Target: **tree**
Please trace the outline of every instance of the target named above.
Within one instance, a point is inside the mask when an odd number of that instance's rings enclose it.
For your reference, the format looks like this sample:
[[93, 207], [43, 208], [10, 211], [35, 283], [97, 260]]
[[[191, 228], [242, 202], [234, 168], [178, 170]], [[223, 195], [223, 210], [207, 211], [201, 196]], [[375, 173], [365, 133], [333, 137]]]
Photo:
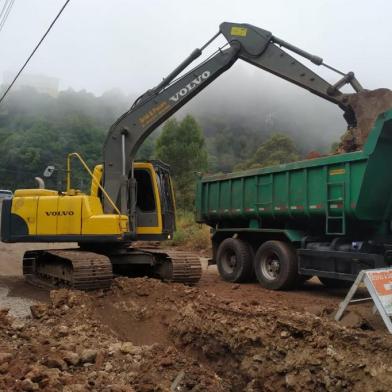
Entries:
[[161, 135], [158, 137], [156, 145], [156, 157], [170, 165], [176, 192], [177, 205], [184, 210], [191, 210], [194, 203], [195, 187], [196, 178], [195, 172], [207, 170], [207, 155], [204, 138], [201, 128], [192, 116], [188, 115], [180, 122], [174, 118], [167, 121], [164, 126]]
[[236, 166], [236, 169], [240, 170], [252, 168], [263, 167], [287, 163], [299, 160], [300, 156], [296, 147], [290, 137], [286, 135], [277, 133], [272, 135], [259, 147], [251, 158], [243, 163]]
[[[48, 186], [60, 188], [65, 179], [65, 167], [67, 154], [71, 152], [79, 152], [91, 168], [102, 159], [102, 145], [104, 141], [104, 132], [95, 127], [89, 119], [82, 115], [74, 114], [55, 123], [47, 120], [36, 120], [33, 125], [4, 136], [0, 145], [0, 164], [1, 186], [12, 189], [26, 187], [36, 187], [34, 176], [41, 176], [47, 164], [53, 164], [58, 171], [55, 177], [47, 181]], [[90, 177], [76, 160], [72, 170], [72, 185], [85, 191], [89, 189]]]
[[[70, 152], [79, 152], [91, 168], [97, 163], [102, 162], [102, 147], [109, 127], [115, 120], [129, 106], [128, 99], [115, 92], [107, 93], [100, 97], [96, 97], [86, 92], [76, 92], [71, 90], [59, 92], [57, 97], [39, 93], [31, 88], [24, 87], [20, 89], [12, 90], [0, 108], [0, 187], [13, 189], [37, 186], [34, 180], [34, 176], [42, 176], [45, 167], [49, 164], [54, 164], [57, 170], [54, 176], [46, 180], [46, 186], [64, 190], [66, 156]], [[76, 160], [72, 167], [72, 186], [88, 191], [91, 180], [89, 176]]]
[[228, 122], [224, 115], [223, 118], [216, 119], [214, 118], [204, 118], [204, 123], [203, 128], [205, 132], [209, 163], [207, 168], [213, 172], [227, 172], [232, 171], [236, 164], [244, 161], [254, 154], [258, 146], [262, 142], [265, 131], [262, 127], [255, 128], [244, 125], [240, 119]]
[[149, 135], [140, 147], [137, 153], [136, 158], [136, 159], [141, 160], [148, 160], [153, 159], [156, 141], [156, 134], [152, 133], [154, 134]]

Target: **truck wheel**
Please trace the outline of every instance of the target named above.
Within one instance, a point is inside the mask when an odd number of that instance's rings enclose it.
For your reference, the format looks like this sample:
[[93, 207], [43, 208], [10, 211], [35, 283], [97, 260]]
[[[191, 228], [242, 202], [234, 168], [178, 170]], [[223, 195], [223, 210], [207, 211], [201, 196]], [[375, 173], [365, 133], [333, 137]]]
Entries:
[[299, 280], [298, 271], [298, 262], [295, 248], [290, 244], [280, 241], [267, 241], [260, 246], [255, 257], [255, 270], [256, 276], [260, 284], [265, 288], [273, 290], [288, 290], [294, 288]]
[[352, 286], [353, 282], [351, 281], [336, 279], [334, 278], [318, 277], [322, 284], [328, 288], [334, 289], [332, 288], [338, 289], [349, 288]]
[[253, 271], [253, 252], [249, 244], [239, 239], [227, 238], [219, 246], [217, 253], [217, 265], [220, 276], [226, 281], [231, 282], [243, 282], [248, 280], [251, 278]]

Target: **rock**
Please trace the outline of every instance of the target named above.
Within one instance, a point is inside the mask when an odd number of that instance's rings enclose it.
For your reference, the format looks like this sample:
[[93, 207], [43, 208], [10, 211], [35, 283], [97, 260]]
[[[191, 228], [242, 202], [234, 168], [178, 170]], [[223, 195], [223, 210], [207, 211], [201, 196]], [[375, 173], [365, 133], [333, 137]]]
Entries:
[[144, 288], [140, 288], [136, 291], [136, 295], [140, 296], [141, 297], [145, 297], [150, 295], [149, 291], [147, 290], [149, 289]]
[[132, 342], [126, 342], [122, 344], [120, 350], [123, 354], [131, 354], [135, 353], [135, 352], [137, 348], [138, 347], [134, 346]]
[[24, 391], [35, 391], [39, 390], [39, 386], [38, 384], [33, 382], [29, 379], [27, 378], [21, 382], [21, 389]]
[[105, 359], [104, 355], [102, 351], [98, 351], [97, 356], [96, 354], [95, 364], [96, 368], [101, 368], [103, 366], [104, 360]]
[[45, 362], [46, 366], [50, 368], [55, 368], [63, 370], [67, 369], [67, 365], [65, 361], [59, 357], [55, 355], [47, 357], [47, 358]]
[[[39, 382], [40, 390], [56, 391], [60, 391], [62, 386], [62, 382], [58, 379], [62, 373], [61, 369], [55, 368], [51, 368], [43, 367], [40, 373], [40, 380]], [[32, 381], [34, 381], [33, 378]]]
[[285, 379], [287, 387], [292, 388], [297, 385], [298, 381], [297, 378], [294, 373], [289, 373], [285, 375]]
[[236, 290], [240, 288], [240, 284], [235, 284], [231, 286], [232, 291], [233, 290]]
[[85, 349], [87, 350], [83, 350], [80, 356], [80, 359], [81, 363], [85, 364], [86, 363], [94, 363], [97, 356], [97, 350], [89, 349]]
[[290, 335], [291, 334], [287, 331], [282, 331], [280, 335], [281, 338], [288, 338]]
[[54, 290], [50, 291], [50, 299], [53, 306], [53, 307], [58, 308], [62, 306], [63, 305], [67, 304], [68, 298], [68, 290], [64, 289], [59, 289], [61, 290]]
[[60, 336], [64, 336], [68, 335], [69, 331], [69, 328], [67, 326], [63, 325], [62, 325], [58, 327], [58, 335]]
[[63, 392], [86, 392], [87, 389], [86, 388], [83, 384], [71, 384], [73, 385], [68, 385], [64, 387]]
[[113, 368], [113, 365], [109, 362], [108, 361], [105, 365], [104, 371], [105, 370], [106, 372], [110, 372]]
[[168, 358], [164, 358], [159, 362], [160, 366], [166, 367], [171, 366], [175, 363], [174, 362], [171, 358], [167, 357]]
[[[68, 300], [67, 304], [69, 307], [73, 307], [75, 305], [81, 304], [80, 295], [78, 292], [72, 291], [68, 293]], [[83, 304], [82, 307], [84, 307]]]
[[[307, 306], [303, 309], [307, 312], [317, 316], [321, 316], [329, 314], [329, 310], [327, 306], [322, 306], [318, 304], [313, 304], [308, 306]], [[333, 310], [332, 311], [333, 313]]]
[[5, 363], [0, 364], [0, 374], [4, 374], [8, 371], [9, 367], [9, 363], [7, 362], [3, 362]]
[[21, 320], [16, 320], [12, 323], [11, 327], [16, 330], [20, 331], [24, 328], [26, 324]]
[[47, 312], [48, 311], [48, 307], [46, 304], [42, 304], [40, 302], [39, 304], [35, 304], [30, 306], [30, 310], [33, 318], [37, 319], [41, 319]]
[[265, 359], [263, 355], [257, 354], [252, 357], [253, 361], [258, 362], [262, 362], [260, 363], [264, 362]]
[[4, 352], [0, 352], [0, 364], [2, 364], [6, 362], [9, 362], [13, 357], [14, 356], [10, 353]]
[[80, 359], [78, 354], [74, 352], [68, 351], [63, 354], [62, 359], [69, 365], [75, 366], [79, 363]]
[[43, 370], [43, 368], [38, 366], [32, 366], [27, 374], [25, 374], [25, 378], [27, 378], [37, 383], [41, 381], [44, 377]]
[[328, 345], [326, 351], [327, 355], [333, 358], [337, 361], [339, 362], [342, 361], [343, 357], [334, 349], [332, 345]]
[[345, 313], [340, 322], [340, 323], [346, 327], [353, 328], [372, 330], [374, 330], [373, 329], [368, 321], [364, 318], [358, 312], [351, 310]]
[[55, 319], [51, 318], [50, 318], [46, 320], [46, 324], [52, 326], [53, 324], [53, 326], [57, 324], [55, 323], [57, 323]]

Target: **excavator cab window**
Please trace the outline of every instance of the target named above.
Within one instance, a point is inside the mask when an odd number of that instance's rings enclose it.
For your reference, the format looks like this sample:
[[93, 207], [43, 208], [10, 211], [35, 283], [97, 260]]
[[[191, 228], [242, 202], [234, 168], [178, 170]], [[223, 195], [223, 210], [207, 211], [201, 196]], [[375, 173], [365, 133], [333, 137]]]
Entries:
[[136, 169], [134, 175], [137, 182], [137, 207], [143, 212], [152, 212], [156, 210], [156, 206], [151, 176], [148, 170], [142, 169]]

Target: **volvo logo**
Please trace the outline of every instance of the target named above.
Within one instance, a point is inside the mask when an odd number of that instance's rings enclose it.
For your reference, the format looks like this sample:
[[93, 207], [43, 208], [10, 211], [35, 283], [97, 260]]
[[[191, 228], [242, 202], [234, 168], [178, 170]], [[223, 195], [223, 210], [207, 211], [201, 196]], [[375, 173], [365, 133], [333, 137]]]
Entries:
[[202, 73], [202, 74], [198, 76], [189, 83], [184, 87], [177, 92], [172, 96], [168, 99], [174, 102], [176, 102], [181, 98], [179, 97], [183, 97], [186, 95], [192, 90], [199, 85], [210, 76], [211, 72], [207, 70]]
[[48, 216], [70, 216], [74, 215], [74, 211], [45, 211], [45, 214]]

